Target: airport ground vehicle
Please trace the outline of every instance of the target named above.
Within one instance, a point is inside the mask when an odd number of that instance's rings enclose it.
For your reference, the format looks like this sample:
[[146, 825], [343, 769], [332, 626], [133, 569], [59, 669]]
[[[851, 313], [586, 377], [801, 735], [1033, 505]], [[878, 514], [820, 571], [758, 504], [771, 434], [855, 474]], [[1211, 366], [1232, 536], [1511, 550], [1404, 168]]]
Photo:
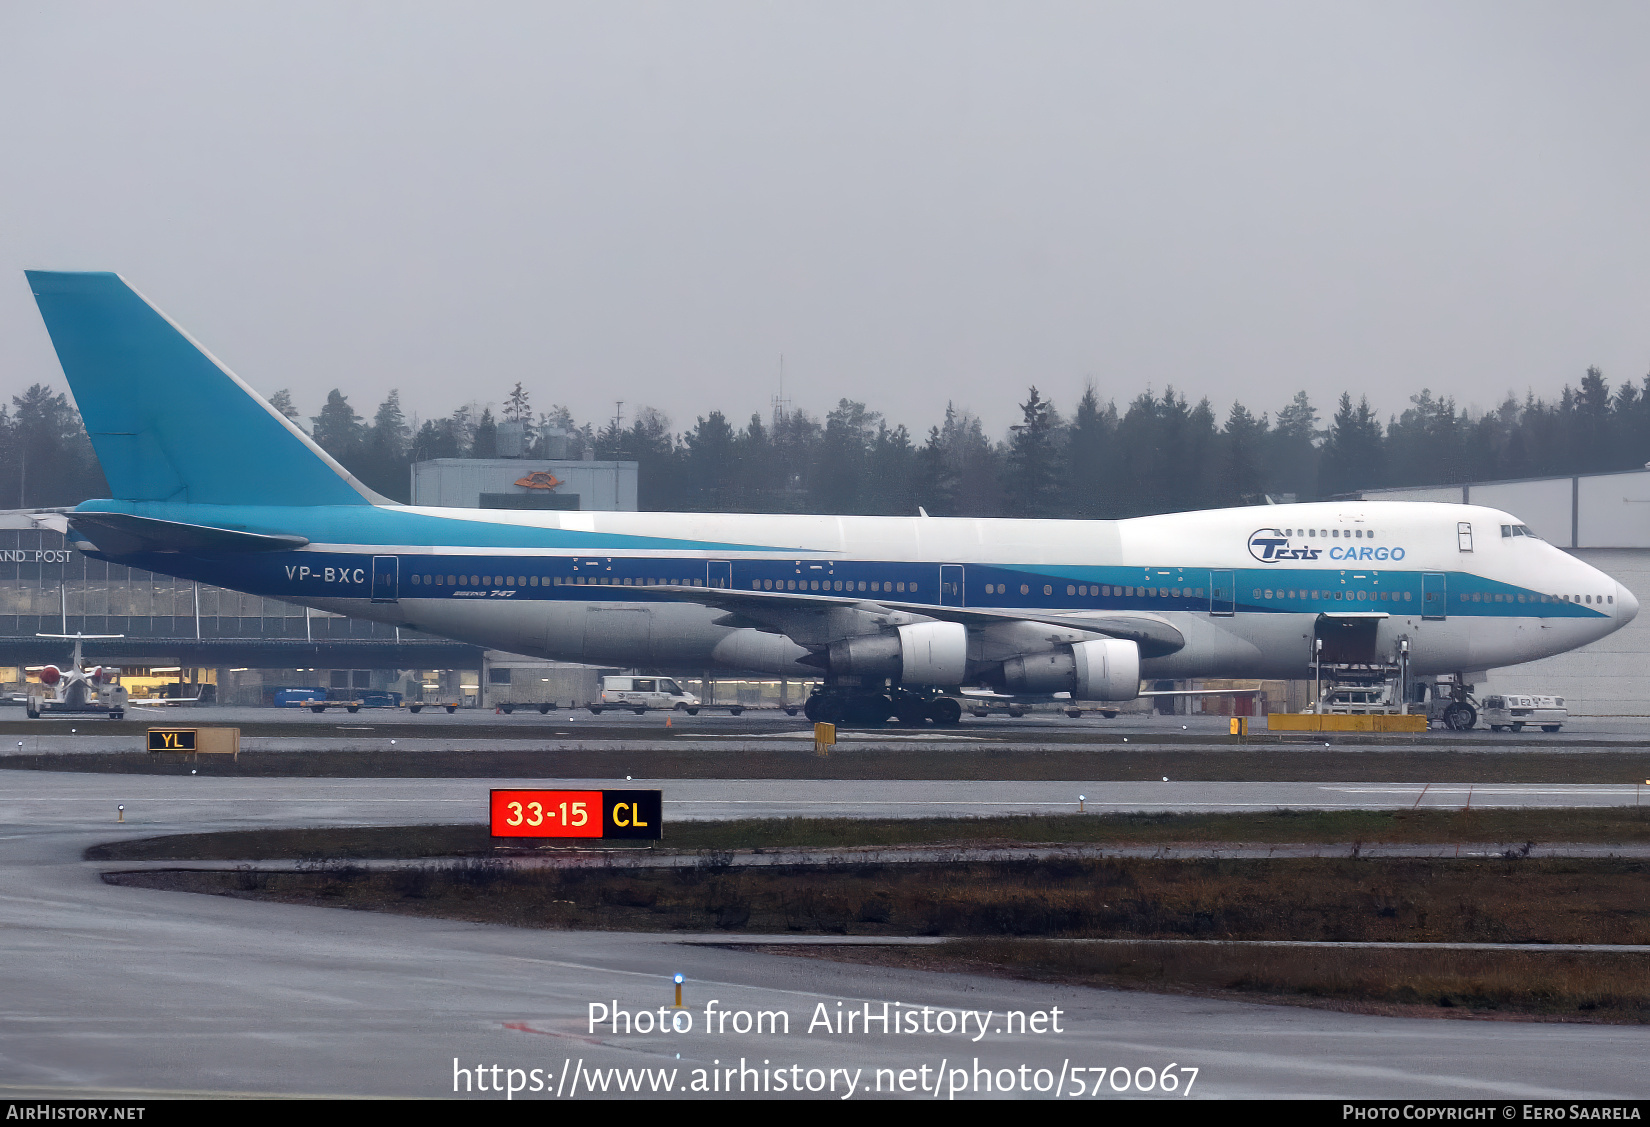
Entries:
[[1492, 731], [1510, 730], [1520, 732], [1527, 726], [1540, 726], [1544, 732], [1558, 732], [1569, 716], [1563, 697], [1545, 695], [1494, 693], [1480, 699], [1481, 715]]
[[[1609, 576], [1538, 538], [1513, 515], [1482, 505], [1350, 500], [1212, 510], [1113, 520], [1071, 520], [449, 509], [398, 505], [368, 488], [115, 274], [27, 271], [28, 279], [113, 495], [53, 516], [78, 550], [105, 560], [516, 653], [577, 663], [685, 674], [720, 671], [824, 681], [805, 707], [812, 719], [873, 726], [890, 720], [956, 723], [959, 689], [976, 686], [1040, 701], [1061, 692], [1103, 708], [1140, 697], [1142, 679], [1305, 679], [1314, 667], [1405, 664], [1408, 677], [1454, 674], [1461, 686], [1481, 683], [1477, 673], [1579, 648], [1622, 628], [1637, 615], [1637, 598]], [[1477, 717], [1468, 700], [1443, 706], [1451, 727], [1470, 727]], [[169, 395], [146, 394], [163, 379]]]
[[[1436, 723], [1454, 731], [1472, 730], [1477, 724], [1479, 716], [1479, 703], [1472, 693], [1469, 686], [1440, 679], [1434, 682], [1417, 682], [1413, 691], [1418, 703], [1424, 703], [1429, 725]], [[1412, 706], [1411, 712], [1420, 711]]]
[[[591, 713], [599, 714], [605, 709], [627, 709], [639, 714], [658, 709], [682, 711], [695, 716], [702, 706], [698, 697], [685, 691], [674, 679], [667, 677], [615, 676], [603, 677], [600, 701], [589, 706]], [[731, 710], [735, 716], [743, 712], [742, 707], [733, 706]]]
[[275, 690], [271, 703], [276, 707], [301, 707], [316, 701], [325, 701], [327, 697], [326, 689], [318, 687], [291, 687]]

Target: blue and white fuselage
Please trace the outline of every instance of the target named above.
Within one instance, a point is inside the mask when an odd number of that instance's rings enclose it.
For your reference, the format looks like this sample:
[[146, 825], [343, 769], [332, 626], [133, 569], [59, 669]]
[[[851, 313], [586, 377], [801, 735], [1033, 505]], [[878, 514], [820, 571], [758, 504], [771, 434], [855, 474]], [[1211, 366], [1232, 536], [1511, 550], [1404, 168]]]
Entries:
[[[210, 556], [162, 552], [120, 558], [143, 568], [515, 652], [593, 664], [816, 675], [819, 669], [795, 664], [811, 651], [784, 634], [740, 624], [718, 624], [741, 594], [795, 593], [843, 604], [895, 606], [914, 614], [982, 609], [1005, 621], [976, 625], [976, 665], [1036, 642], [991, 644], [1018, 620], [1045, 634], [1048, 618], [1070, 618], [1075, 629], [1112, 613], [1161, 619], [1185, 637], [1174, 652], [1141, 656], [1145, 677], [1302, 677], [1310, 667], [1318, 616], [1379, 616], [1377, 652], [1388, 657], [1407, 636], [1412, 670], [1424, 674], [1496, 668], [1571, 650], [1611, 633], [1637, 614], [1636, 598], [1607, 575], [1533, 536], [1501, 534], [1522, 524], [1511, 514], [1484, 507], [1402, 502], [1336, 502], [1206, 511], [1109, 521], [595, 512], [513, 512], [405, 507], [231, 507], [95, 501], [79, 509], [308, 539], [296, 550]], [[694, 602], [694, 588], [716, 603]]]
[[1404, 645], [1415, 674], [1475, 671], [1524, 662], [1583, 646], [1625, 625], [1638, 611], [1635, 598], [1608, 576], [1533, 536], [1514, 515], [1483, 507], [1393, 502], [1337, 502], [1206, 511], [1112, 521], [438, 509], [396, 505], [370, 491], [117, 275], [29, 272], [29, 280], [115, 498], [83, 503], [67, 518], [81, 549], [120, 563], [523, 654], [602, 665], [815, 676], [871, 694], [917, 684], [928, 693], [976, 683], [1031, 693], [1066, 691], [1091, 700], [1130, 700], [1144, 677], [1304, 677], [1327, 623], [1348, 628], [1333, 636], [1347, 661], [1390, 662]]

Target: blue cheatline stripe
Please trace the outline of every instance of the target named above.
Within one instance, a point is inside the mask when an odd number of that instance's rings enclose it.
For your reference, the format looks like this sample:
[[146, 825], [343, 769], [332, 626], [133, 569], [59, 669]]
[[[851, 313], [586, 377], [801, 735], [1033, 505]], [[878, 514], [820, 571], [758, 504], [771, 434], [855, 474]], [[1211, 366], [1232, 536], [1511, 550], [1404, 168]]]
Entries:
[[[620, 556], [552, 551], [503, 555], [428, 553], [354, 553], [312, 548], [290, 552], [220, 554], [209, 558], [156, 554], [120, 558], [117, 562], [260, 594], [293, 599], [370, 597], [373, 568], [391, 560], [399, 599], [513, 599], [519, 601], [675, 601], [674, 596], [647, 589], [653, 584], [704, 586], [732, 582], [734, 590], [793, 591], [929, 604], [940, 602], [939, 562], [748, 559], [717, 563], [695, 556]], [[966, 607], [1032, 612], [1136, 611], [1208, 614], [1212, 607], [1206, 571], [1172, 568], [1185, 584], [1068, 584], [1028, 567], [968, 565]], [[1383, 588], [1345, 587], [1339, 600], [1329, 597], [1322, 573], [1296, 573], [1299, 580], [1320, 582], [1319, 588], [1266, 587], [1237, 590], [1238, 613], [1267, 614], [1385, 611], [1396, 616], [1422, 616], [1421, 572], [1382, 574]], [[1518, 603], [1512, 589], [1456, 593], [1454, 586], [1488, 582], [1460, 572], [1452, 576], [1448, 617], [1605, 618], [1603, 609], [1560, 601]], [[1135, 579], [1143, 568], [1096, 568], [1095, 573]], [[1409, 598], [1355, 598], [1359, 590]]]

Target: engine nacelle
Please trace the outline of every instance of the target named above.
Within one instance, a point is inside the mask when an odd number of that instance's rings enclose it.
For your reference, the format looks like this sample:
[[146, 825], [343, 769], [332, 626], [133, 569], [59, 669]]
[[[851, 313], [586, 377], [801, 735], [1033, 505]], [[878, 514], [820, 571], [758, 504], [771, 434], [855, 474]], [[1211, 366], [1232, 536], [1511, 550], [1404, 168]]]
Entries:
[[1075, 664], [1074, 694], [1077, 699], [1116, 702], [1134, 700], [1140, 695], [1140, 659], [1138, 644], [1132, 640], [1102, 639], [1077, 643], [1071, 647]]
[[901, 680], [908, 683], [948, 687], [960, 685], [966, 672], [968, 643], [966, 627], [960, 623], [942, 622], [928, 622], [902, 626], [897, 630], [901, 653]]
[[831, 644], [829, 648], [829, 670], [836, 675], [866, 676], [876, 678], [899, 678], [902, 668], [900, 639], [892, 634], [875, 634], [848, 638]]
[[1070, 648], [1063, 648], [1008, 659], [1003, 664], [1004, 685], [1009, 691], [1020, 693], [1051, 693], [1072, 691], [1075, 681], [1075, 659]]
[[61, 672], [55, 665], [47, 665], [39, 673], [41, 683], [47, 686], [55, 686], [61, 678]]
[[1130, 640], [1103, 639], [1076, 643], [1068, 647], [1009, 659], [1003, 663], [1004, 685], [1010, 692], [1031, 693], [1069, 692], [1078, 700], [1125, 701], [1138, 697], [1140, 676], [1138, 645]]
[[829, 649], [829, 667], [832, 674], [896, 679], [906, 683], [950, 687], [961, 684], [967, 665], [967, 628], [957, 623], [929, 622], [901, 626], [895, 632], [854, 637], [832, 643]]

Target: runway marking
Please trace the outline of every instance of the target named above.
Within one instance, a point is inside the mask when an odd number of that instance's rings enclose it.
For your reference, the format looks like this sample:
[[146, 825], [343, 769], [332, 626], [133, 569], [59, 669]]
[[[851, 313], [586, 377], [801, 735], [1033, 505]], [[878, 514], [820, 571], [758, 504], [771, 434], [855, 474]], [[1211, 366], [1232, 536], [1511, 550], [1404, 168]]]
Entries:
[[602, 1047], [605, 1043], [599, 1039], [567, 1032], [535, 1029], [525, 1022], [502, 1022], [504, 1029], [579, 1041]]

